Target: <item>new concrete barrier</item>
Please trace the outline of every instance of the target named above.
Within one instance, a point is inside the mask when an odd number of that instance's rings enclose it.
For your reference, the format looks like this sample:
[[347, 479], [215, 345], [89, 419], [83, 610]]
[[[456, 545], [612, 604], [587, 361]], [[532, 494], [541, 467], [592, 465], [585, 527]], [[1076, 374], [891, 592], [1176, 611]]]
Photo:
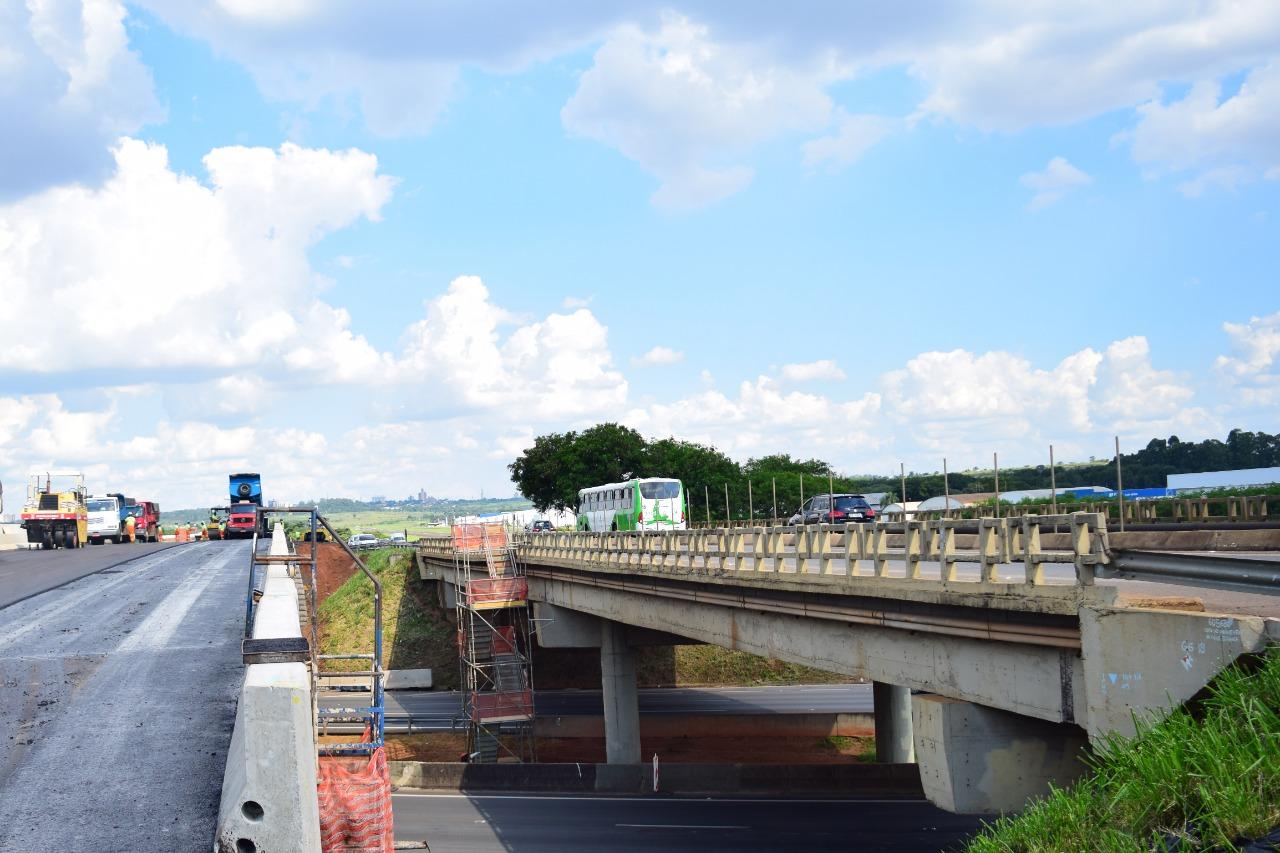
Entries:
[[[316, 853], [320, 850], [319, 819], [316, 782], [316, 763], [310, 677], [305, 663], [274, 663], [247, 665], [224, 775], [215, 848], [219, 853], [252, 853], [284, 851]], [[283, 565], [269, 565], [252, 627], [252, 637], [258, 639], [302, 636], [298, 615], [297, 587]], [[288, 554], [288, 548], [281, 525], [276, 526], [270, 554]]]
[[[867, 713], [807, 713], [802, 714], [709, 715], [697, 716], [641, 714], [639, 726], [642, 737], [758, 737], [816, 737], [839, 736], [868, 737], [874, 735], [874, 715]], [[600, 738], [604, 736], [604, 717], [597, 715], [547, 715], [535, 719], [535, 733], [536, 737], [565, 738]]]
[[[726, 794], [859, 796], [918, 798], [922, 796], [918, 766], [911, 764], [801, 764], [793, 765], [693, 764], [661, 763], [659, 794]], [[470, 764], [390, 761], [391, 782], [398, 787], [467, 792], [498, 791], [653, 794], [653, 766], [648, 763], [623, 765], [591, 764]]]

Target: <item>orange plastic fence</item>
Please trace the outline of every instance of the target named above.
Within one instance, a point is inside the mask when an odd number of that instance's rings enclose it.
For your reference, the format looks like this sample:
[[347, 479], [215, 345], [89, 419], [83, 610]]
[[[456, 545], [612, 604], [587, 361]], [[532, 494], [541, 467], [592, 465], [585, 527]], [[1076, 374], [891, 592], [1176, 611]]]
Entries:
[[528, 581], [522, 577], [514, 578], [478, 579], [469, 581], [466, 587], [467, 600], [470, 606], [477, 609], [491, 609], [512, 606], [522, 606], [528, 597]]
[[519, 691], [509, 691], [493, 693], [476, 693], [471, 695], [469, 712], [472, 719], [476, 722], [485, 723], [531, 719], [534, 715], [534, 701], [532, 689]]
[[370, 757], [320, 756], [318, 771], [318, 795], [320, 816], [321, 846], [323, 853], [394, 853], [394, 844], [391, 787], [384, 748], [379, 747]]
[[503, 526], [499, 524], [462, 524], [452, 526], [452, 538], [455, 551], [483, 551], [487, 539], [490, 548], [495, 550], [505, 548], [507, 544], [506, 532]]

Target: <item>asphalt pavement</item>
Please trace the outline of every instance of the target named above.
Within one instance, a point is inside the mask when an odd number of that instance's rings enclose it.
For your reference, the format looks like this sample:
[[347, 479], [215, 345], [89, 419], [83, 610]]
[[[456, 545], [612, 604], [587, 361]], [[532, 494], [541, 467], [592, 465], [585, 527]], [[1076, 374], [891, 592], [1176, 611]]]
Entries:
[[665, 853], [711, 853], [715, 851], [936, 851], [954, 849], [980, 827], [981, 818], [948, 814], [922, 801], [882, 800], [820, 800], [629, 798], [567, 796], [439, 794], [400, 792], [393, 796], [396, 843], [425, 841], [433, 853], [562, 853], [566, 851], [661, 851]]
[[106, 543], [101, 545], [75, 549], [34, 550], [26, 549], [0, 551], [0, 609], [32, 596], [118, 564], [174, 547], [176, 543]]
[[179, 545], [95, 574], [93, 566], [109, 552], [123, 553], [128, 546], [30, 554], [32, 558], [66, 555], [65, 576], [84, 576], [0, 610], [0, 851], [204, 851], [211, 847], [225, 761], [243, 670], [240, 654], [248, 544], [215, 542]]

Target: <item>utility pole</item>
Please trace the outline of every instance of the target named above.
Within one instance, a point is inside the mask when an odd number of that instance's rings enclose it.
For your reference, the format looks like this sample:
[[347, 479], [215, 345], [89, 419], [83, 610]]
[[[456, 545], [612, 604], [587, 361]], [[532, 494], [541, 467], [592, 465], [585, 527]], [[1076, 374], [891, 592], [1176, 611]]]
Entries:
[[749, 518], [750, 526], [754, 526], [754, 515], [753, 496], [751, 480], [748, 477], [748, 491], [749, 513]]
[[724, 485], [725, 506], [726, 512], [726, 528], [731, 527], [731, 519], [729, 501], [729, 494], [727, 480]]
[[709, 498], [709, 487], [704, 483], [704, 498], [706, 509], [706, 516], [708, 527], [710, 527], [711, 521]]
[[994, 478], [995, 496], [995, 516], [998, 520], [1001, 516], [999, 476], [998, 453], [993, 453]]
[[776, 482], [776, 476], [772, 478], [772, 526], [778, 526], [777, 505]]
[[1049, 450], [1051, 489], [1052, 514], [1057, 515], [1058, 511], [1056, 496], [1056, 477], [1054, 455], [1054, 447], [1050, 443]]
[[944, 488], [944, 511], [943, 518], [950, 518], [949, 478], [948, 475], [948, 464], [945, 456], [943, 460]]
[[1123, 489], [1121, 455], [1118, 434], [1115, 438], [1116, 467], [1117, 477], [1117, 488], [1119, 515], [1119, 528], [1120, 532], [1124, 532], [1125, 528], [1125, 509]]

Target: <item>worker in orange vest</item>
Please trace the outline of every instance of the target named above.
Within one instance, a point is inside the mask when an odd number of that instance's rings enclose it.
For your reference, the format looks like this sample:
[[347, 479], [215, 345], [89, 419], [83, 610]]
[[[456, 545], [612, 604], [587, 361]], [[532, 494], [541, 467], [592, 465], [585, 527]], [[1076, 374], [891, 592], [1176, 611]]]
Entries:
[[131, 513], [126, 516], [125, 523], [125, 527], [128, 540], [131, 544], [135, 542], [136, 520], [136, 516]]

